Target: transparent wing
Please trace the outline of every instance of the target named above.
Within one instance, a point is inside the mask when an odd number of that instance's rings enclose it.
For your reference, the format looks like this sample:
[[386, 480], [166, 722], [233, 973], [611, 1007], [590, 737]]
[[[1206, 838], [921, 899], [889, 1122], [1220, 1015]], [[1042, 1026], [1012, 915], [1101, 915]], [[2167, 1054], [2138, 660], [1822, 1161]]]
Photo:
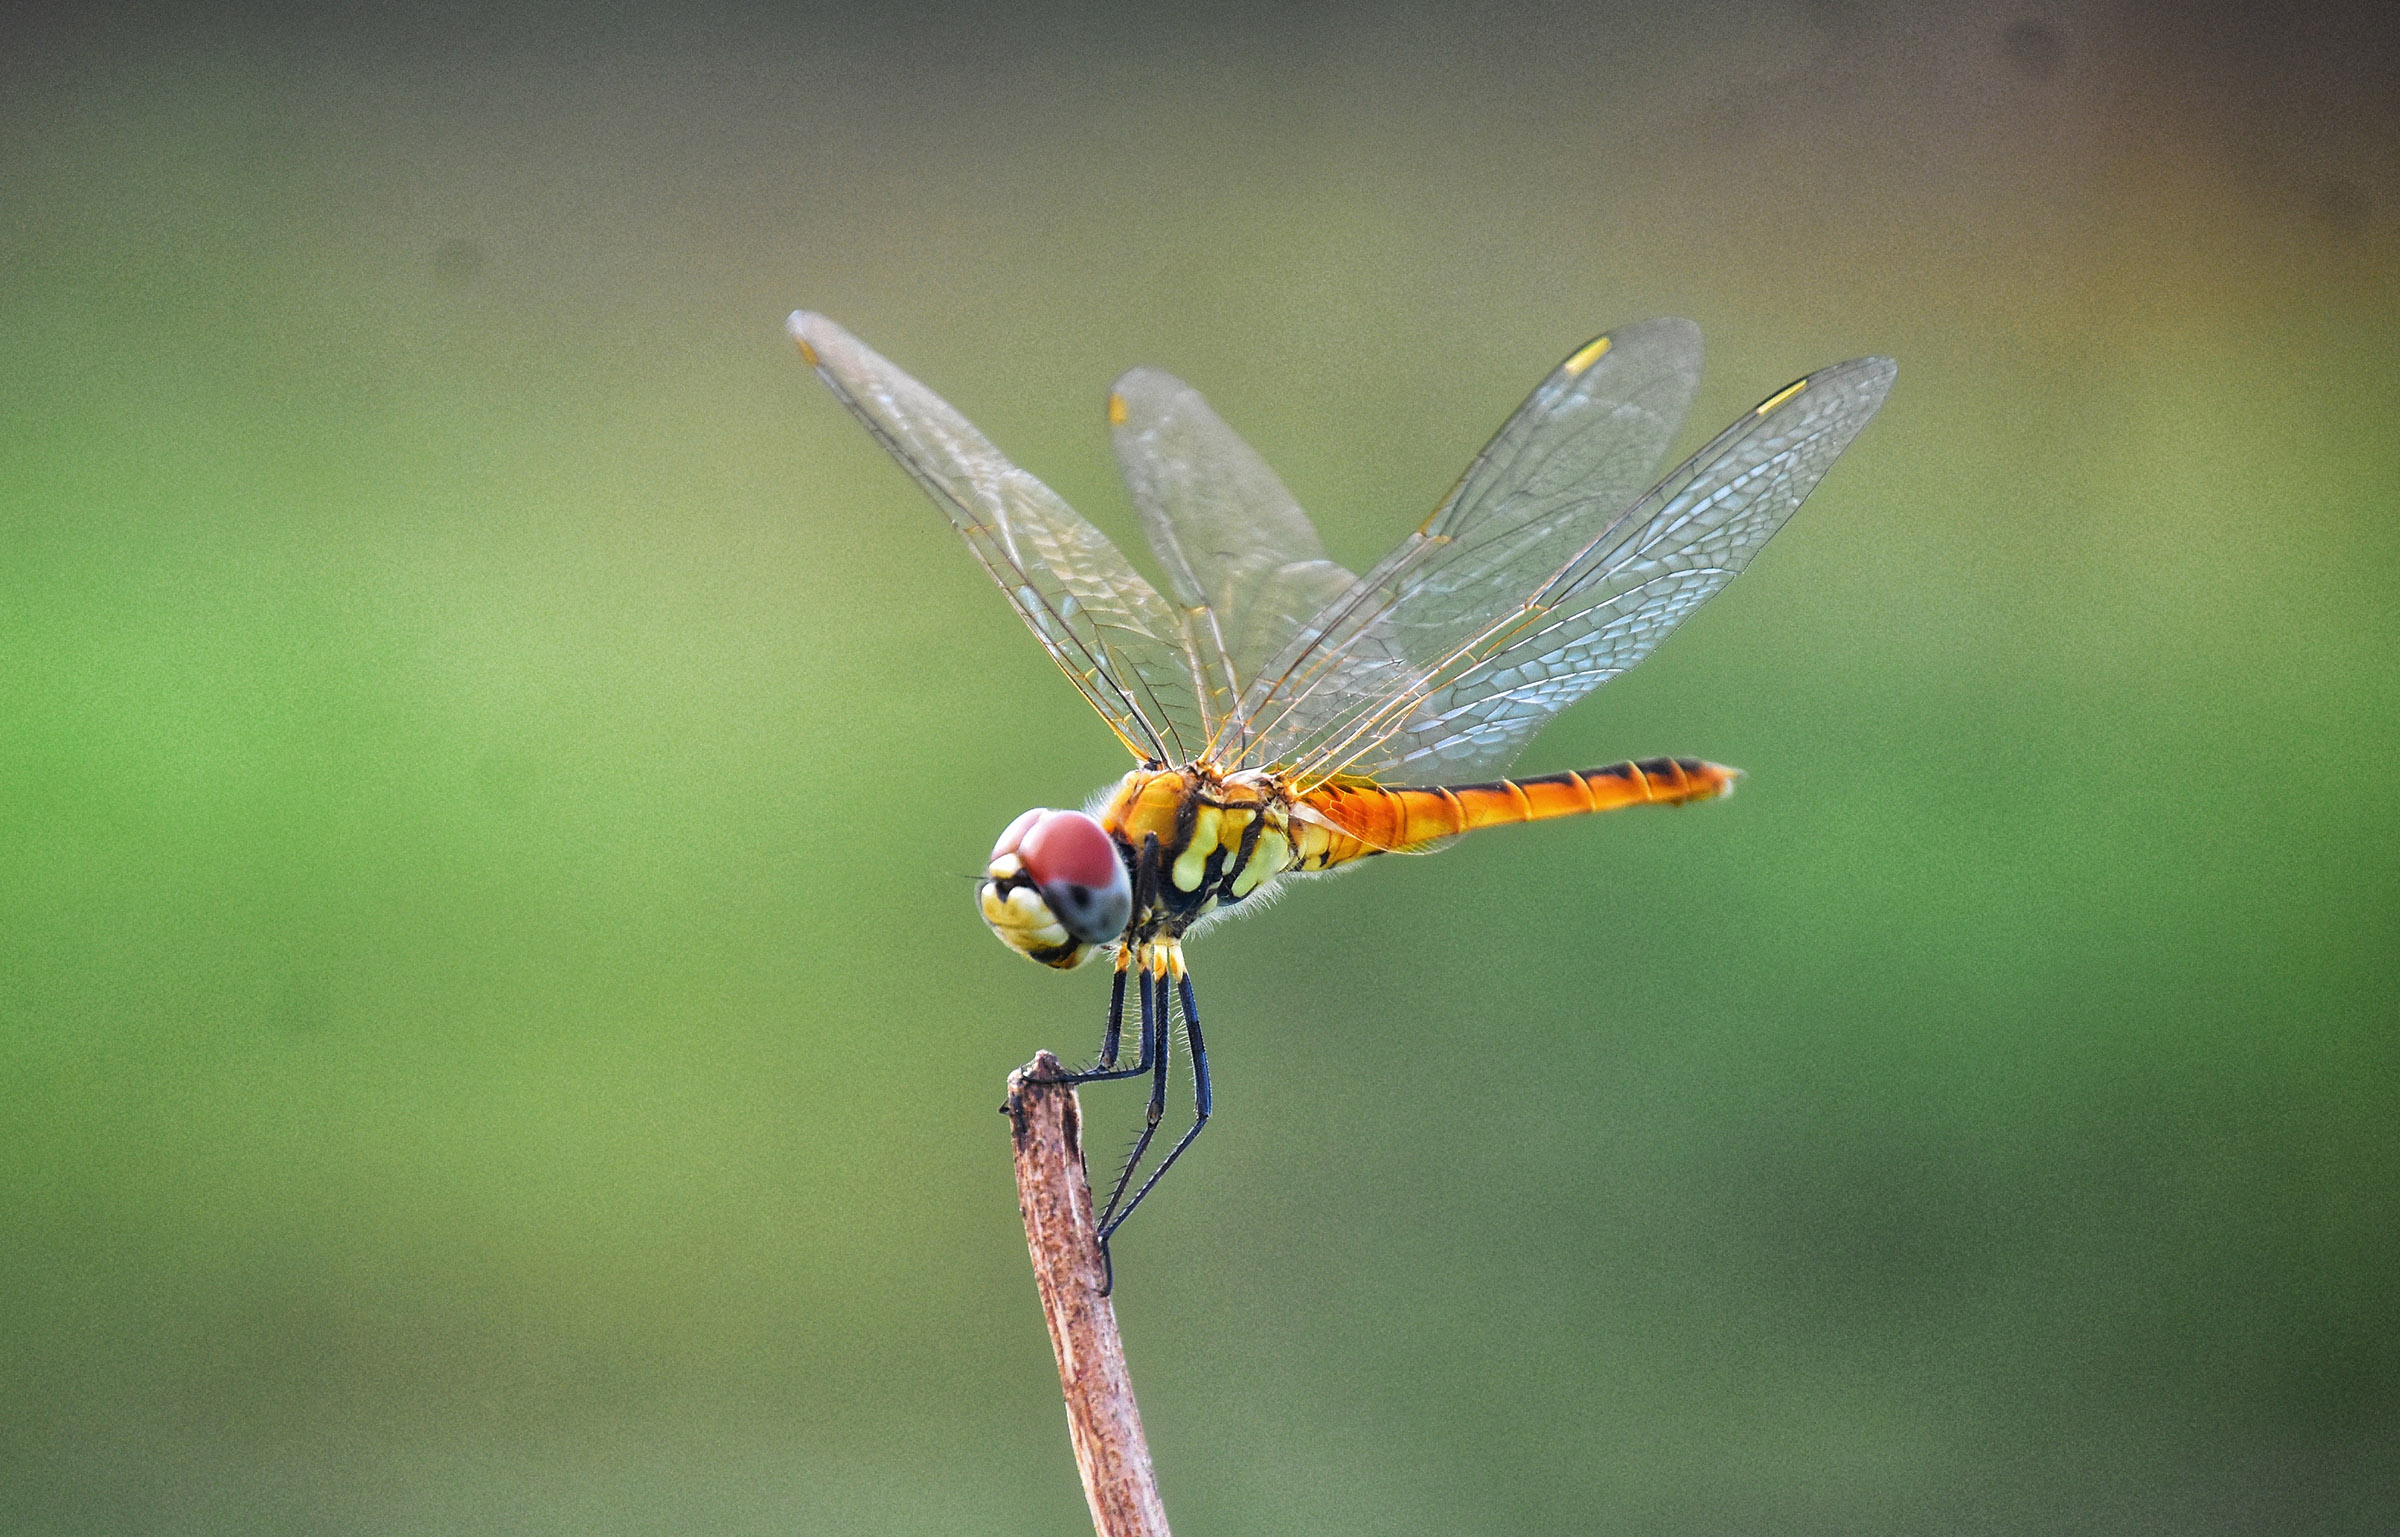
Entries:
[[1233, 726], [1236, 703], [1263, 664], [1287, 646], [1305, 623], [1356, 581], [1355, 574], [1328, 559], [1316, 530], [1281, 481], [1190, 386], [1156, 369], [1134, 369], [1118, 379], [1108, 402], [1113, 444], [1149, 540], [1166, 572], [1168, 593], [1184, 610], [1208, 676], [1201, 704], [1219, 753], [1238, 754], [1240, 738]]
[[822, 315], [796, 311], [788, 327], [821, 379], [940, 505], [1057, 664], [1137, 756], [1156, 761], [1187, 762], [1206, 738], [1196, 698], [1196, 658], [1177, 612], [1136, 572], [1110, 540], [1038, 480], [1009, 461], [963, 417], [932, 392]]
[[1759, 548], [1782, 526], [1882, 404], [1897, 370], [1889, 359], [1868, 358], [1822, 370], [1788, 387], [1736, 422], [1547, 574], [1503, 572], [1521, 598], [1486, 589], [1502, 611], [1480, 615], [1417, 582], [1368, 624], [1361, 637], [1404, 659], [1416, 676], [1394, 691], [1331, 700], [1294, 754], [1311, 774], [1346, 772], [1409, 778], [1475, 777], [1505, 764], [1557, 712], [1648, 655], [1671, 629], [1748, 564]]
[[1252, 763], [1290, 762], [1328, 740], [1363, 712], [1422, 691], [1432, 668], [1458, 643], [1555, 574], [1648, 487], [1697, 390], [1702, 352], [1698, 328], [1685, 320], [1659, 318], [1609, 333], [1581, 347], [1545, 379], [1493, 437], [1434, 515], [1392, 554], [1298, 630], [1246, 691], [1242, 705]]

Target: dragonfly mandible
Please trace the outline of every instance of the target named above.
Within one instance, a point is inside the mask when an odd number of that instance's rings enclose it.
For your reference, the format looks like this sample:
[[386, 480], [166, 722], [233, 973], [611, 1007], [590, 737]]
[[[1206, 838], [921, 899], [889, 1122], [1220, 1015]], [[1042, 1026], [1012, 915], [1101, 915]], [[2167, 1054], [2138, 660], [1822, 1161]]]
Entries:
[[[1138, 762], [1085, 810], [1035, 808], [1009, 824], [976, 888], [980, 915], [1007, 946], [1061, 970], [1105, 955], [1115, 972], [1099, 1053], [1071, 1082], [1149, 1077], [1148, 1117], [1096, 1223], [1104, 1256], [1114, 1235], [1205, 1127], [1213, 1109], [1208, 1060], [1183, 942], [1213, 921], [1261, 906], [1280, 884], [1380, 854], [1426, 852], [1478, 827], [1725, 796], [1739, 771], [1694, 758], [1654, 758], [1521, 779], [1498, 777], [1554, 715], [1636, 663], [1743, 567], [1792, 514], [1882, 404], [1897, 371], [1886, 357], [1842, 362], [1782, 387], [1662, 478], [1655, 474], [1698, 389], [1699, 329], [1684, 319], [1653, 319], [1597, 337], [1565, 358], [1502, 426], [1431, 515], [1363, 576], [1330, 561], [1312, 524], [1275, 474], [1185, 383], [1145, 367], [1121, 376], [1106, 400], [1111, 437], [1165, 588], [1144, 578], [1112, 542], [924, 386], [820, 314], [794, 312], [788, 330], [823, 382], [940, 506], [1051, 657]], [[1132, 1183], [1164, 1120], [1173, 1040], [1181, 1033], [1192, 1065], [1194, 1119], [1137, 1187]], [[1122, 1064], [1127, 978], [1137, 993], [1134, 1062]]]

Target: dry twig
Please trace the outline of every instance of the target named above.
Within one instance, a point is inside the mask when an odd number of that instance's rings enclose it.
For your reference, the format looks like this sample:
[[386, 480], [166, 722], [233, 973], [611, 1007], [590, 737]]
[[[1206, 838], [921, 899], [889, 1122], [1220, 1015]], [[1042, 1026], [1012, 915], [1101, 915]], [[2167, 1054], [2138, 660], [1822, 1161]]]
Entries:
[[1124, 1357], [1093, 1220], [1092, 1199], [1082, 1156], [1079, 1106], [1073, 1087], [1053, 1081], [1063, 1072], [1057, 1059], [1046, 1050], [1010, 1076], [1005, 1111], [1011, 1117], [1020, 1205], [1040, 1296], [1057, 1358], [1074, 1450], [1098, 1537], [1169, 1537], [1167, 1526]]

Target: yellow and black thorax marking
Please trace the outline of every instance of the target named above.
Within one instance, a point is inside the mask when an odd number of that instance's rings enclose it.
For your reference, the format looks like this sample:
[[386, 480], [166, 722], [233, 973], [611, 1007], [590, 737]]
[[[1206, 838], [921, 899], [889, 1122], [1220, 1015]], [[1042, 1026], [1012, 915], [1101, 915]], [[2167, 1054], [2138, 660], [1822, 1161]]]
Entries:
[[1140, 769], [1125, 776], [1098, 817], [1135, 873], [1134, 932], [1177, 934], [1210, 911], [1238, 904], [1294, 864], [1294, 835], [1288, 800], [1272, 782], [1220, 777], [1201, 765], [1179, 769]]

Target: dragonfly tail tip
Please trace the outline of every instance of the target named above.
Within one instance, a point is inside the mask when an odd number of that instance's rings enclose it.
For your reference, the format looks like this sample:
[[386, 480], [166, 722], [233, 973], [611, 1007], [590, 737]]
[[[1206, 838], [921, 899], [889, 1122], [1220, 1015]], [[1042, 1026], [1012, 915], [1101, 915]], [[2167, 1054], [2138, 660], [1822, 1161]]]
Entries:
[[787, 318], [786, 329], [798, 348], [804, 360], [811, 366], [816, 366], [819, 360], [816, 351], [810, 342], [806, 333], [810, 322], [815, 318], [810, 312], [795, 309]]

